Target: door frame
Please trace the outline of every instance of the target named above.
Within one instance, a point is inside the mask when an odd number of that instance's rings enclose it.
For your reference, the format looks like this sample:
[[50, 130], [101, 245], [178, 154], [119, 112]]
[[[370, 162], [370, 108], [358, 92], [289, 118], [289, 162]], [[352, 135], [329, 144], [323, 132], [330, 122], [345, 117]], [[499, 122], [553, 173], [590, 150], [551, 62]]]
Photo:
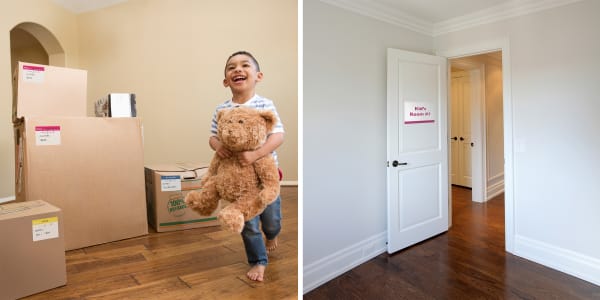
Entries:
[[[511, 89], [509, 38], [504, 38], [487, 40], [471, 41], [444, 49], [437, 50], [436, 55], [445, 57], [449, 59], [475, 55], [499, 50], [502, 51], [502, 69], [503, 91], [503, 120], [504, 142], [504, 161], [505, 217], [505, 250], [510, 253], [514, 253], [515, 242], [514, 195], [514, 156], [513, 107]], [[450, 195], [449, 200], [449, 221], [451, 226], [451, 205], [452, 199]], [[448, 64], [448, 72], [450, 75], [450, 64]], [[451, 85], [448, 82], [448, 90]]]

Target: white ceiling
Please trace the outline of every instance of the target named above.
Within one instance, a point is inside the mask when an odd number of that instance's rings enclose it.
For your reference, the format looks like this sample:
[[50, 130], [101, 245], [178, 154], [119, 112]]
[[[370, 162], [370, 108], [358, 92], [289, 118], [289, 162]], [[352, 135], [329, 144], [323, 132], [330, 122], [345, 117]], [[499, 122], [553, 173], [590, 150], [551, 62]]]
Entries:
[[320, 0], [323, 2], [353, 11], [357, 13], [371, 17], [429, 35], [434, 36], [471, 27], [494, 22], [547, 9], [569, 4], [583, 0], [451, 0], [328, 0]]
[[450, 1], [430, 0], [373, 0], [370, 2], [380, 3], [392, 11], [400, 11], [417, 18], [430, 23], [437, 23], [492, 7], [509, 2], [509, 0], [454, 0]]
[[[321, 1], [390, 23], [432, 36], [493, 22], [546, 9], [577, 2], [581, 0], [442, 0], [321, 0]], [[79, 13], [91, 11], [127, 1], [128, 0], [51, 0], [75, 13]]]

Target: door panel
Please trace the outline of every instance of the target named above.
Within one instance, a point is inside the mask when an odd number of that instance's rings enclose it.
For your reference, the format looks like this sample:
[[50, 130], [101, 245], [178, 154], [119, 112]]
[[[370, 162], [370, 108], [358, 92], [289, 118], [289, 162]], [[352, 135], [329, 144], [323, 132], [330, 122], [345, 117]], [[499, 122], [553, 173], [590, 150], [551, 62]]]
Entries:
[[447, 115], [447, 71], [445, 58], [388, 48], [388, 84], [387, 88], [388, 108], [388, 252], [392, 253], [448, 230], [448, 170]]
[[451, 183], [457, 185], [468, 187], [472, 187], [471, 146], [472, 139], [471, 134], [471, 118], [472, 112], [470, 79], [468, 72], [453, 72], [451, 84], [451, 147], [452, 162], [451, 167]]
[[[399, 193], [401, 200], [399, 201], [398, 214], [400, 218], [398, 231], [404, 231], [409, 230], [433, 219], [440, 218], [441, 208], [438, 200], [439, 198], [438, 190], [429, 188], [431, 182], [427, 182], [432, 178], [437, 178], [440, 171], [439, 165], [433, 165], [414, 169], [410, 169], [399, 175]], [[439, 182], [432, 182], [436, 185], [439, 185]]]

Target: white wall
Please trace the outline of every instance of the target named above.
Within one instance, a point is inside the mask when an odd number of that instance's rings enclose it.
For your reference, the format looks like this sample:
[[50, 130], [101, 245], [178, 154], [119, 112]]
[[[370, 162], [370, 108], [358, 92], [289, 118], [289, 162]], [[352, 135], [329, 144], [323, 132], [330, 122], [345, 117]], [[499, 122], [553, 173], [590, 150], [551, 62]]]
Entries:
[[425, 53], [441, 52], [491, 40], [508, 38], [510, 47], [509, 75], [512, 91], [514, 143], [520, 152], [511, 153], [514, 157], [514, 253], [600, 285], [600, 239], [597, 231], [600, 226], [600, 209], [598, 175], [593, 171], [600, 169], [600, 136], [596, 133], [600, 125], [600, 88], [598, 72], [600, 68], [600, 41], [598, 37], [600, 1], [588, 0], [497, 23], [431, 38], [376, 21], [314, 0], [304, 0], [304, 90], [303, 100], [304, 210], [304, 293], [385, 250], [386, 215], [385, 156], [386, 139], [385, 48], [390, 47]]
[[514, 253], [600, 285], [600, 238], [598, 234], [600, 209], [598, 175], [596, 170], [600, 169], [600, 136], [597, 131], [600, 126], [600, 102], [598, 98], [600, 91], [598, 71], [600, 67], [600, 41], [598, 37], [600, 1], [588, 0], [510, 20], [436, 37], [436, 50], [458, 48], [482, 40], [508, 37], [510, 53], [510, 68], [511, 88], [512, 92], [514, 143]]
[[395, 48], [432, 54], [433, 39], [426, 36], [349, 12], [315, 0], [304, 0], [303, 58], [304, 62], [303, 95], [303, 158], [303, 218], [304, 288], [305, 292], [384, 251], [386, 226], [386, 48]]

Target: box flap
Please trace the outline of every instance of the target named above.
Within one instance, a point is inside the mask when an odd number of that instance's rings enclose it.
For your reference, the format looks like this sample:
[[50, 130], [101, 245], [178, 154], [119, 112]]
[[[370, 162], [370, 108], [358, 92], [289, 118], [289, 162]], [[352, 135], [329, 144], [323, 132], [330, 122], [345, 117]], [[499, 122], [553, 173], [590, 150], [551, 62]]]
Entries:
[[60, 211], [60, 209], [42, 200], [35, 200], [33, 201], [21, 202], [5, 204], [0, 206], [0, 220], [5, 220], [20, 217], [35, 215], [43, 213], [47, 213], [56, 212]]
[[208, 168], [208, 164], [198, 163], [173, 163], [169, 164], [158, 164], [148, 165], [144, 168], [149, 169], [159, 174], [164, 175], [180, 175], [182, 180], [195, 179], [200, 178], [205, 172]]

